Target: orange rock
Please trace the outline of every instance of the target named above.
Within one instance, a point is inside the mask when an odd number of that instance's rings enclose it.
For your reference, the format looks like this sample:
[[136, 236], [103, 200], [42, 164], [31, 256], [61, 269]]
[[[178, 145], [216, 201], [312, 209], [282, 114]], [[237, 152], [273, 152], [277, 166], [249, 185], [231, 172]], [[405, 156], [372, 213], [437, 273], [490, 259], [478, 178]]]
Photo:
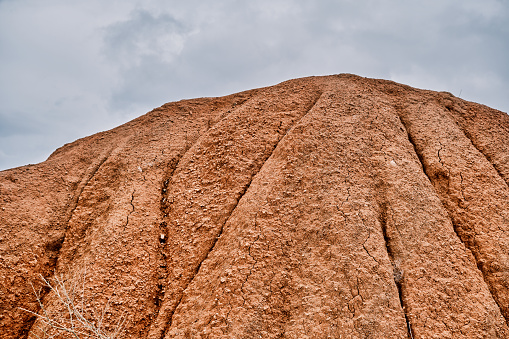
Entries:
[[[115, 129], [85, 138], [59, 148], [43, 163], [0, 172], [0, 337], [7, 338], [38, 336], [43, 323], [21, 308], [39, 311], [30, 281], [37, 291], [42, 284], [38, 276], [73, 278], [72, 272], [84, 268], [88, 271], [81, 290], [87, 317], [110, 301], [103, 320], [106, 330], [114, 328], [117, 320], [125, 315], [124, 338], [509, 338], [509, 128], [509, 115], [447, 94], [421, 90], [391, 82], [347, 75], [297, 79], [269, 87], [218, 98], [206, 98], [169, 103]], [[57, 304], [56, 294], [43, 289], [45, 311], [54, 316], [65, 310]]]

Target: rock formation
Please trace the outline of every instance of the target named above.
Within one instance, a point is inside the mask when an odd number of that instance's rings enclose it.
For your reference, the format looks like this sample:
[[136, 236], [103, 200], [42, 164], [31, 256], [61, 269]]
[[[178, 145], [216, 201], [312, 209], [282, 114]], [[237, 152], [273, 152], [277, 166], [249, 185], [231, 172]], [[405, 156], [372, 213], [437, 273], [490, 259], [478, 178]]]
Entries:
[[72, 280], [77, 271], [86, 270], [80, 292], [85, 313], [91, 315], [92, 310], [104, 310], [104, 328], [113, 330], [118, 319], [125, 319], [121, 338], [509, 338], [509, 116], [499, 111], [454, 97], [451, 93], [420, 90], [388, 81], [339, 75], [299, 79], [219, 98], [206, 98], [168, 103], [124, 125], [68, 144], [55, 151], [45, 162], [0, 172], [0, 338], [35, 338], [45, 326], [26, 310], [41, 311], [33, 290], [40, 291], [45, 312], [55, 314], [62, 310], [55, 292], [42, 288], [41, 275]]

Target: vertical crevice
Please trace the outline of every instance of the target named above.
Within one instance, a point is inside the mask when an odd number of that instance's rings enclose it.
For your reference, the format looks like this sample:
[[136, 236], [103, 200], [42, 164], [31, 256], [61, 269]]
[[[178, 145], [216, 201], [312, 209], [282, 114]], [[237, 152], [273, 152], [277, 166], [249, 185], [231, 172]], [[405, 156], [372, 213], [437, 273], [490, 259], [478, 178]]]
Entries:
[[168, 254], [165, 246], [168, 239], [167, 223], [163, 220], [166, 216], [166, 210], [168, 206], [167, 199], [167, 190], [172, 177], [182, 158], [188, 149], [186, 149], [175, 157], [171, 159], [167, 167], [167, 170], [162, 182], [161, 188], [160, 211], [162, 220], [159, 224], [159, 232], [158, 236], [159, 246], [159, 256], [158, 260], [159, 264], [158, 273], [158, 280], [154, 302], [155, 308], [154, 313], [154, 320], [158, 317], [161, 309], [166, 289], [166, 285], [168, 277], [168, 270], [167, 266]]
[[223, 232], [225, 226], [236, 209], [240, 201], [249, 188], [251, 184], [253, 178], [256, 174], [251, 177], [249, 182], [244, 186], [239, 196], [236, 201], [232, 210], [225, 221], [221, 226], [218, 233], [215, 236], [209, 248], [206, 252], [204, 257], [201, 260], [198, 265], [195, 269], [189, 282], [185, 286], [182, 292], [179, 297], [178, 301], [172, 311], [169, 320], [161, 338], [163, 338], [166, 333], [171, 326], [173, 321], [173, 317], [174, 313], [180, 304], [187, 288], [191, 285], [194, 279], [198, 274], [200, 270], [203, 263], [208, 258], [210, 254], [214, 249], [218, 240], [221, 236]]
[[[187, 289], [198, 274], [203, 262], [208, 258], [210, 253], [214, 250], [217, 242], [221, 236], [224, 230], [224, 227], [236, 209], [238, 204], [249, 188], [253, 179], [261, 170], [277, 148], [281, 142], [288, 134], [300, 121], [306, 117], [322, 96], [322, 92], [319, 92], [318, 94], [306, 109], [304, 114], [286, 130], [284, 134], [278, 132], [278, 138], [271, 150], [261, 161], [260, 167], [251, 175], [249, 180], [238, 193], [236, 200], [230, 211], [227, 212], [225, 221], [221, 226], [212, 241], [210, 246], [203, 257], [199, 262], [197, 266], [193, 271], [188, 280], [183, 283], [182, 290], [177, 292], [177, 299], [175, 303], [166, 309], [167, 314], [158, 316], [164, 316], [166, 320], [164, 322], [162, 329], [155, 329], [154, 333], [151, 330], [150, 338], [158, 338], [162, 339], [171, 327], [173, 320], [173, 315], [180, 304]], [[160, 310], [163, 306], [161, 304]]]
[[[478, 246], [476, 243], [475, 234], [475, 230], [469, 229], [463, 229], [459, 226], [456, 223], [448, 208], [445, 208], [446, 204], [442, 195], [436, 187], [441, 185], [440, 180], [442, 179], [430, 176], [430, 168], [427, 166], [423, 156], [411, 134], [410, 131], [408, 122], [402, 117], [399, 111], [397, 115], [402, 125], [406, 132], [409, 141], [412, 145], [417, 156], [421, 164], [424, 173], [428, 179], [435, 193], [442, 203], [449, 219], [453, 227], [453, 230], [459, 240], [463, 245], [472, 255], [475, 261], [476, 266], [491, 295], [491, 296], [505, 320], [508, 324], [508, 320], [505, 316], [497, 296], [497, 293], [489, 282], [488, 273], [483, 265], [483, 261], [479, 257], [480, 255]], [[442, 167], [446, 167], [442, 162], [440, 155], [440, 149], [437, 156]]]
[[[163, 338], [169, 326], [166, 321], [163, 328], [158, 328], [157, 324], [161, 317], [161, 310], [164, 305], [164, 298], [166, 291], [169, 272], [167, 263], [169, 255], [166, 246], [169, 235], [167, 222], [163, 220], [167, 217], [167, 212], [169, 205], [167, 198], [168, 194], [168, 190], [173, 176], [181, 161], [192, 147], [200, 140], [199, 136], [194, 142], [189, 142], [186, 131], [185, 144], [183, 150], [169, 161], [165, 175], [163, 177], [161, 186], [160, 211], [162, 221], [159, 224], [159, 232], [158, 236], [159, 246], [159, 276], [154, 303], [155, 307], [154, 316], [151, 327], [153, 327], [152, 331], [149, 327], [148, 337], [153, 338]], [[243, 106], [251, 97], [239, 103], [236, 100], [227, 111], [222, 113], [218, 120], [213, 122], [209, 119], [206, 126], [205, 134], [233, 111], [231, 110], [236, 110]], [[156, 328], [154, 328], [154, 321], [156, 324]], [[171, 312], [170, 317], [174, 314]]]
[[388, 227], [388, 212], [387, 203], [385, 201], [379, 204], [380, 210], [379, 221], [381, 225], [384, 241], [385, 247], [393, 268], [393, 276], [394, 282], [397, 288], [400, 305], [401, 306], [407, 327], [408, 339], [414, 339], [412, 327], [409, 319], [407, 315], [407, 310], [403, 291], [404, 273], [403, 269], [401, 267], [401, 261], [397, 256], [393, 248], [392, 244], [394, 240], [389, 232]]
[[[409, 132], [407, 124], [404, 121], [398, 111], [397, 117], [400, 122], [401, 126], [403, 126], [404, 131], [410, 144], [412, 145], [414, 152], [418, 159], [424, 174], [425, 174], [431, 184], [433, 183], [433, 182], [426, 171], [426, 167], [425, 162], [420, 151], [418, 149], [415, 141], [412, 136]], [[440, 153], [441, 149], [439, 149], [437, 153], [438, 158], [440, 159]]]
[[[75, 191], [75, 193], [69, 203], [64, 219], [65, 229], [62, 236], [55, 239], [46, 244], [46, 250], [49, 251], [54, 252], [54, 261], [53, 259], [46, 275], [44, 275], [44, 279], [49, 279], [50, 276], [54, 274], [60, 255], [61, 249], [69, 231], [70, 222], [75, 211], [78, 205], [79, 200], [84, 190], [96, 174], [112, 153], [112, 149], [108, 149], [99, 160], [95, 162], [83, 176]], [[29, 335], [37, 318], [35, 316], [27, 323], [26, 338]], [[45, 287], [40, 290], [40, 300], [44, 300], [45, 296], [50, 292], [49, 288]], [[40, 310], [40, 306], [38, 306], [36, 312], [37, 314]]]
[[101, 167], [107, 160], [112, 153], [112, 149], [109, 149], [90, 169], [83, 177], [77, 188], [73, 198], [70, 203], [66, 214], [65, 221], [65, 233], [60, 245], [58, 252], [60, 252], [61, 247], [66, 237], [69, 227], [70, 222], [79, 202], [79, 200], [84, 190], [88, 185], [98, 171]]
[[123, 230], [124, 232], [129, 223], [129, 218], [131, 215], [135, 210], [134, 202], [135, 194], [136, 190], [134, 188], [133, 191], [131, 194], [130, 203], [131, 207], [131, 211], [128, 214], [126, 218], [126, 222], [123, 228]]
[[498, 165], [492, 161], [490, 155], [484, 150], [480, 147], [476, 139], [471, 134], [468, 130], [462, 127], [455, 119], [451, 108], [445, 107], [449, 115], [455, 124], [458, 128], [470, 142], [475, 149], [481, 154], [492, 167], [505, 184], [505, 185], [509, 190], [509, 178], [506, 177], [498, 167]]

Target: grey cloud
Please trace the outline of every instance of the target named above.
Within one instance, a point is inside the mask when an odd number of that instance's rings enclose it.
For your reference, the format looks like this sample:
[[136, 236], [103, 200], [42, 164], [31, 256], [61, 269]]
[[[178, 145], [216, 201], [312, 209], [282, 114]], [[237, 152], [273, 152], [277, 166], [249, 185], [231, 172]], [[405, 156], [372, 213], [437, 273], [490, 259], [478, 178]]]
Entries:
[[31, 115], [21, 111], [17, 111], [10, 114], [6, 112], [0, 112], [0, 136], [5, 137], [9, 137], [15, 135], [22, 134], [41, 133], [41, 127], [44, 126], [44, 122], [39, 119], [35, 118]]
[[[130, 67], [123, 70], [121, 85], [116, 89], [112, 99], [116, 106], [130, 101], [151, 100], [162, 102], [186, 97], [225, 94], [232, 91], [270, 84], [294, 77], [345, 72], [357, 73], [365, 76], [389, 78], [404, 75], [411, 85], [439, 86], [438, 90], [449, 90], [458, 94], [461, 88], [458, 73], [475, 75], [488, 73], [494, 57], [501, 64], [507, 53], [507, 45], [496, 50], [496, 42], [503, 41], [502, 34], [507, 27], [506, 18], [497, 1], [488, 1], [480, 12], [475, 4], [466, 6], [464, 1], [443, 2], [435, 1], [417, 4], [412, 2], [395, 0], [379, 2], [330, 1], [316, 2], [296, 1], [258, 2], [243, 6], [231, 1], [216, 2], [214, 6], [197, 5], [194, 14], [199, 17], [202, 11], [211, 13], [207, 20], [193, 21], [194, 27], [185, 27], [170, 16], [171, 28], [183, 37], [178, 53], [174, 53], [171, 60], [165, 60], [155, 53], [145, 53], [143, 59], [134, 57]], [[143, 34], [148, 35], [162, 20], [146, 13], [134, 15], [130, 22], [150, 22], [149, 29], [142, 28]], [[222, 12], [216, 8], [229, 8]]]
[[105, 30], [103, 51], [105, 56], [118, 73], [118, 83], [112, 90], [109, 107], [115, 110], [126, 110], [143, 107], [152, 102], [160, 102], [167, 91], [161, 94], [160, 85], [168, 87], [169, 80], [168, 71], [179, 57], [186, 43], [187, 38], [192, 34], [192, 29], [172, 16], [168, 13], [153, 14], [143, 9], [137, 9], [131, 13], [129, 19], [109, 25]]
[[186, 36], [190, 31], [185, 25], [166, 13], [158, 15], [154, 15], [147, 11], [142, 9], [138, 9], [132, 13], [128, 20], [116, 23], [111, 25], [105, 29], [105, 53], [113, 62], [119, 62], [125, 67], [132, 67], [137, 65], [142, 62], [144, 58], [151, 57], [159, 58], [163, 61], [170, 62], [182, 51]]

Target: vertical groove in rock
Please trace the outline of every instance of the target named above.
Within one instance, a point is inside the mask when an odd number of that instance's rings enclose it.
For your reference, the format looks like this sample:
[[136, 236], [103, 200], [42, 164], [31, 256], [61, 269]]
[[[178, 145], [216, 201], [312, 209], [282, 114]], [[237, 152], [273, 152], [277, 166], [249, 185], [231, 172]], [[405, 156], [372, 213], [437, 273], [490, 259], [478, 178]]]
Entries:
[[509, 151], [506, 146], [509, 144], [509, 114], [475, 103], [463, 101], [451, 95], [440, 93], [437, 99], [438, 103], [447, 109], [451, 117], [476, 149], [485, 156], [505, 182], [509, 186]]
[[[59, 247], [56, 249], [57, 255], [52, 268], [51, 266], [51, 271], [50, 275], [53, 275], [57, 266], [60, 256], [60, 252], [69, 230], [69, 224], [74, 212], [77, 207], [80, 197], [83, 191], [88, 184], [100, 168], [108, 158], [112, 152], [112, 148], [105, 152], [104, 154], [96, 163], [91, 166], [89, 171], [82, 178], [75, 192], [74, 197], [70, 202], [65, 218], [65, 229], [63, 237], [59, 241], [56, 245]], [[28, 330], [26, 333], [27, 338], [30, 332], [32, 332], [32, 328], [37, 318], [35, 316], [29, 325]], [[49, 291], [47, 288], [43, 288], [40, 293], [40, 300], [44, 300], [44, 298]], [[40, 311], [40, 306], [38, 306], [36, 314]], [[49, 276], [45, 276], [44, 279], [49, 279]]]
[[[87, 189], [94, 179], [103, 166], [109, 159], [113, 157], [114, 151], [115, 153], [123, 148], [132, 137], [133, 136], [127, 136], [118, 141], [117, 140], [117, 144], [108, 148], [99, 159], [91, 168], [91, 170], [87, 176], [80, 183], [77, 189], [78, 193], [73, 202], [72, 209], [69, 213], [67, 217], [65, 238], [64, 239], [62, 245], [63, 246], [67, 239], [69, 234], [72, 230], [70, 224], [76, 210], [77, 209], [84, 191]], [[60, 258], [60, 252], [59, 257], [55, 268], [58, 268], [60, 261], [64, 260], [68, 260], [70, 258]]]
[[[248, 189], [254, 177], [259, 173], [263, 166], [274, 152], [279, 144], [289, 132], [293, 126], [297, 125], [312, 109], [321, 98], [322, 92], [320, 92], [306, 109], [305, 113], [286, 130], [284, 134], [279, 136], [271, 151], [261, 160], [261, 164], [257, 170], [250, 176], [249, 180], [240, 191], [237, 198], [230, 211], [228, 211], [227, 216], [225, 220], [212, 240], [212, 242], [205, 255], [199, 262], [188, 282], [185, 283], [182, 290], [178, 294], [177, 302], [168, 310], [167, 320], [159, 337], [162, 339], [171, 327], [174, 313], [180, 304], [185, 291], [192, 282], [197, 274], [198, 274], [202, 264], [207, 258], [217, 242], [223, 231], [224, 226], [235, 210], [239, 202]], [[152, 335], [154, 338], [155, 331]]]
[[407, 124], [404, 121], [399, 113], [400, 108], [396, 107], [396, 112], [398, 112], [397, 117], [405, 130], [408, 140], [412, 146], [414, 151], [414, 153], [417, 157], [420, 163], [424, 173], [428, 179], [431, 184], [433, 182], [432, 181], [426, 170], [424, 161], [420, 151], [418, 151], [417, 146], [412, 136], [409, 132]]
[[237, 207], [239, 202], [242, 198], [246, 192], [248, 190], [253, 178], [256, 174], [255, 174], [247, 184], [244, 188], [237, 200], [233, 209], [229, 214], [226, 220], [222, 225], [218, 233], [215, 237], [210, 247], [206, 252], [205, 256], [199, 263], [195, 270], [193, 275], [190, 280], [185, 286], [175, 307], [171, 313], [169, 320], [162, 334], [161, 339], [165, 336], [166, 332], [170, 329], [173, 320], [173, 316], [176, 310], [180, 304], [187, 288], [191, 285], [194, 279], [199, 272], [202, 265], [204, 261], [208, 258], [210, 253], [214, 250], [214, 248], [222, 233], [225, 225]]
[[88, 184], [100, 168], [108, 158], [112, 151], [111, 149], [103, 155], [97, 163], [92, 166], [92, 169], [88, 175], [84, 176], [77, 188], [77, 193], [75, 197], [72, 202], [71, 208], [67, 215], [67, 227], [77, 206], [81, 195], [83, 191]]
[[[505, 319], [507, 325], [508, 321], [507, 316], [504, 312], [504, 305], [501, 304], [501, 297], [492, 284], [490, 274], [485, 266], [481, 257], [486, 256], [485, 249], [481, 248], [476, 238], [476, 230], [467, 225], [464, 227], [459, 226], [453, 213], [448, 205], [447, 201], [448, 197], [444, 196], [445, 193], [440, 191], [436, 186], [441, 184], [437, 182], [438, 179], [432, 175], [433, 172], [427, 163], [423, 154], [424, 150], [419, 148], [412, 134], [409, 123], [398, 108], [397, 110], [399, 118], [407, 133], [408, 139], [413, 146], [416, 154], [422, 166], [424, 172], [430, 181], [437, 195], [440, 199], [446, 210], [456, 235], [463, 244], [471, 253], [480, 275], [488, 288], [491, 296]], [[437, 155], [441, 167], [446, 167], [440, 155], [440, 148]], [[481, 155], [485, 157], [489, 164], [494, 168], [493, 164], [478, 150]], [[464, 232], [472, 232], [473, 235], [466, 236]], [[447, 178], [451, 175], [449, 168]], [[421, 110], [422, 105], [419, 106], [418, 110]], [[460, 172], [461, 179], [463, 179]]]
[[383, 236], [385, 243], [386, 250], [393, 268], [393, 274], [394, 282], [397, 288], [400, 303], [405, 319], [407, 326], [408, 338], [413, 339], [413, 333], [411, 324], [407, 314], [407, 309], [403, 293], [402, 284], [404, 278], [402, 270], [394, 254], [391, 243], [391, 239], [388, 234], [387, 225], [387, 203], [383, 202], [380, 207], [380, 213], [379, 220], [382, 230]]
[[[159, 313], [166, 285], [166, 281], [168, 276], [167, 263], [167, 254], [164, 249], [166, 243], [168, 238], [167, 225], [165, 221], [162, 221], [159, 225], [160, 234], [159, 237], [160, 246], [159, 251], [159, 268], [162, 269], [160, 275], [157, 287], [154, 316], [157, 317]], [[167, 170], [167, 173], [163, 179], [161, 191], [160, 209], [161, 219], [164, 219], [166, 204], [166, 199], [165, 197], [170, 179], [178, 165], [182, 156], [180, 153], [179, 155], [171, 160]]]
[[[475, 150], [486, 159], [486, 161], [493, 169], [497, 174], [501, 180], [505, 187], [509, 189], [509, 183], [500, 170], [497, 165], [493, 162], [491, 158], [487, 152], [479, 146], [478, 142], [471, 134], [468, 130], [454, 119], [455, 118], [450, 108], [446, 106], [447, 112], [453, 121], [454, 120], [457, 127], [470, 142], [470, 143]], [[499, 299], [496, 292], [493, 287], [490, 283], [489, 278], [485, 269], [483, 269], [482, 261], [479, 257], [479, 252], [473, 249], [472, 245], [466, 244], [464, 245], [470, 250], [476, 261], [476, 264], [483, 277], [484, 280], [488, 286], [493, 297], [499, 308], [502, 309], [502, 305], [500, 305]], [[450, 216], [454, 229], [460, 240], [465, 243], [462, 238], [460, 228], [454, 220], [453, 216]], [[509, 324], [509, 320], [506, 314], [503, 314], [506, 319], [506, 323]], [[475, 246], [475, 240], [473, 245]]]
[[[186, 144], [183, 150], [174, 158], [170, 161], [165, 175], [162, 180], [160, 207], [160, 213], [163, 220], [159, 225], [159, 229], [161, 233], [159, 236], [160, 246], [160, 260], [164, 261], [159, 266], [164, 269], [157, 288], [155, 306], [156, 306], [155, 317], [156, 323], [160, 316], [161, 306], [163, 306], [165, 290], [167, 286], [168, 270], [167, 266], [168, 254], [165, 248], [169, 237], [167, 224], [164, 220], [166, 217], [166, 210], [168, 207], [167, 195], [169, 186], [171, 179], [181, 160], [185, 157], [188, 152], [201, 139], [197, 138], [192, 144], [187, 144], [187, 136], [186, 139]], [[221, 121], [230, 111], [229, 109], [226, 114], [222, 114], [220, 118], [214, 123], [210, 125], [210, 120], [208, 121], [207, 130], [208, 131]], [[238, 104], [235, 102], [233, 106], [237, 109], [241, 108], [251, 97]], [[166, 327], [160, 333], [161, 338], [165, 335]], [[153, 331], [149, 331], [149, 335], [154, 337]]]
[[[470, 132], [462, 126], [456, 121], [455, 122], [457, 126], [463, 133], [466, 138], [469, 139], [472, 145], [487, 161], [493, 168], [505, 184], [506, 187], [509, 188], [509, 178], [506, 178], [501, 171], [498, 165], [495, 163], [493, 161], [489, 155], [485, 150], [480, 147], [476, 139], [472, 136]], [[450, 109], [447, 109], [452, 118], [454, 118]]]
[[[159, 235], [160, 247], [160, 259], [162, 262], [159, 267], [163, 269], [163, 273], [157, 288], [156, 299], [156, 309], [154, 313], [157, 320], [162, 304], [168, 276], [167, 261], [168, 255], [165, 250], [165, 245], [168, 239], [167, 222], [162, 221], [159, 226], [161, 234]], [[161, 191], [160, 212], [163, 220], [166, 217], [165, 211], [167, 207], [167, 201], [166, 197], [169, 183], [175, 171], [184, 155], [188, 152], [192, 145], [188, 145], [183, 151], [170, 161], [166, 174], [163, 180]], [[161, 339], [164, 334], [164, 332], [162, 332]]]

